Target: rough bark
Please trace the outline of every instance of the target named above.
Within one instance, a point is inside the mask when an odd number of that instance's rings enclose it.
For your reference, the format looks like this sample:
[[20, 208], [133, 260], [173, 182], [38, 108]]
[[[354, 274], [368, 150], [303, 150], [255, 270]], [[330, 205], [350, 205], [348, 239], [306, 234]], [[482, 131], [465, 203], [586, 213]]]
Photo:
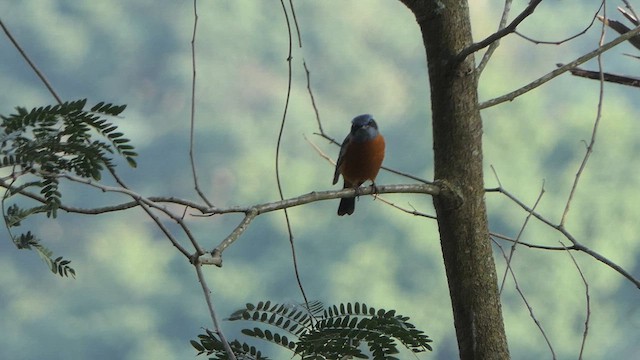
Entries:
[[461, 359], [508, 359], [509, 355], [502, 317], [495, 266], [489, 236], [484, 194], [482, 144], [482, 123], [477, 98], [477, 77], [473, 55], [461, 60], [456, 58], [456, 54], [472, 43], [472, 39], [467, 0], [408, 1], [402, 0], [414, 12], [421, 31], [426, 51], [431, 95], [435, 179], [450, 190], [434, 198], [443, 255], [450, 292], [457, 338]]

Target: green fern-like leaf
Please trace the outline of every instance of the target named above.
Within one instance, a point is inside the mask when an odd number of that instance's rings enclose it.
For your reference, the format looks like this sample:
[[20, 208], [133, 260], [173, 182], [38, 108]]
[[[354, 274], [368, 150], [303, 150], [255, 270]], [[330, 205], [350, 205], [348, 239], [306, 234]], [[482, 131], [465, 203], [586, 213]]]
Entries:
[[38, 206], [26, 209], [21, 208], [16, 204], [14, 204], [5, 209], [5, 215], [4, 219], [6, 224], [8, 228], [20, 226], [21, 225], [21, 221], [34, 214], [48, 211], [46, 206]]
[[[37, 107], [30, 110], [17, 106], [15, 113], [5, 116], [0, 114], [0, 167], [10, 171], [11, 177], [10, 183], [2, 183], [6, 190], [2, 203], [4, 208], [7, 199], [18, 194], [23, 194], [39, 200], [43, 205], [21, 210], [13, 205], [4, 209], [4, 218], [7, 228], [18, 226], [28, 217], [40, 213], [45, 213], [49, 217], [55, 218], [62, 203], [62, 193], [60, 189], [60, 181], [61, 175], [71, 174], [86, 179], [100, 180], [104, 170], [115, 168], [113, 154], [119, 153], [130, 165], [136, 167], [134, 148], [108, 117], [119, 116], [125, 109], [126, 105], [115, 105], [102, 102], [88, 109], [86, 98], [60, 104]], [[53, 259], [52, 254], [36, 241], [34, 235], [12, 237], [19, 248], [27, 248], [37, 251], [53, 272], [62, 276], [75, 276], [75, 271], [70, 266], [69, 261], [61, 258]], [[39, 191], [41, 198], [36, 198]]]
[[30, 249], [34, 246], [38, 246], [40, 244], [39, 243], [36, 237], [29, 231], [26, 233], [18, 235], [20, 236], [14, 237], [14, 242], [16, 245], [18, 249]]
[[47, 265], [53, 274], [58, 274], [62, 277], [71, 277], [75, 278], [76, 274], [75, 270], [69, 265], [71, 261], [63, 259], [63, 257], [59, 257], [53, 260], [53, 252], [41, 244], [39, 239], [32, 233], [29, 230], [27, 233], [21, 234], [12, 238], [18, 249], [25, 249], [34, 250]]
[[[206, 334], [202, 334], [198, 336], [199, 341], [193, 340], [190, 341], [191, 345], [198, 351], [197, 355], [201, 355], [214, 356], [209, 359], [222, 360], [228, 360], [229, 357], [223, 344], [219, 339], [219, 337], [211, 331], [207, 329]], [[269, 358], [262, 355], [263, 354], [253, 346], [234, 340], [228, 344], [238, 360], [269, 360]]]
[[[132, 167], [136, 165], [135, 159], [136, 153], [122, 132], [116, 131], [118, 127], [99, 115], [118, 116], [127, 106], [100, 103], [90, 109], [91, 111], [84, 110], [86, 99], [56, 105], [35, 108], [28, 112], [25, 108], [17, 107], [17, 114], [1, 116], [4, 133], [0, 138], [0, 152], [2, 166], [24, 165], [38, 168], [47, 163], [50, 171], [56, 174], [63, 171], [70, 171], [80, 176], [98, 179], [102, 170], [106, 167], [113, 168], [112, 159], [106, 154], [116, 152], [122, 155]], [[95, 138], [97, 133], [102, 139]]]
[[44, 196], [45, 200], [46, 211], [47, 217], [51, 217], [56, 218], [57, 214], [57, 210], [61, 203], [61, 194], [59, 191], [59, 180], [55, 177], [47, 177], [43, 179], [42, 184], [41, 194]]
[[270, 342], [275, 343], [275, 344], [289, 349], [290, 350], [294, 350], [296, 346], [295, 342], [290, 341], [288, 337], [277, 332], [273, 332], [269, 330], [263, 330], [259, 328], [255, 327], [252, 329], [243, 329], [241, 332], [245, 335]]
[[249, 320], [266, 324], [279, 328], [295, 336], [299, 336], [302, 333], [308, 331], [312, 328], [312, 321], [307, 309], [301, 306], [294, 306], [282, 304], [273, 304], [269, 301], [261, 302], [255, 305], [250, 303], [246, 304], [244, 309], [240, 309], [235, 312], [227, 319], [231, 321], [244, 320]]
[[[399, 353], [397, 340], [414, 353], [432, 350], [430, 344], [432, 340], [408, 321], [409, 317], [397, 314], [395, 310], [376, 309], [359, 302], [334, 305], [325, 308], [320, 302], [313, 302], [306, 306], [280, 304], [262, 301], [255, 304], [247, 303], [244, 308], [233, 312], [227, 320], [234, 321], [250, 321], [259, 323], [270, 328], [255, 327], [243, 329], [242, 333], [247, 336], [273, 343], [289, 350], [303, 359], [335, 359], [348, 358], [367, 359], [371, 356], [374, 360], [397, 359], [394, 355]], [[200, 343], [195, 348], [202, 354], [205, 347]], [[363, 353], [365, 344], [369, 354]]]
[[114, 105], [109, 103], [99, 102], [99, 103], [95, 105], [91, 108], [91, 112], [100, 113], [107, 115], [113, 116], [117, 116], [125, 110], [126, 106], [127, 105]]
[[72, 261], [65, 260], [61, 257], [57, 257], [51, 264], [51, 270], [54, 274], [58, 274], [62, 277], [67, 277], [71, 276], [75, 278], [75, 270], [68, 265]]

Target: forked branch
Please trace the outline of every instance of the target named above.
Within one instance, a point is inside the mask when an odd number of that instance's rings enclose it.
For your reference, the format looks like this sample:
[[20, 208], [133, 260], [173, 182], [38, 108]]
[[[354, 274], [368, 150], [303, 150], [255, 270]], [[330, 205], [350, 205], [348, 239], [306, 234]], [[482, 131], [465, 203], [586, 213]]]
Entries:
[[456, 63], [462, 62], [466, 57], [475, 52], [492, 44], [515, 31], [518, 25], [534, 12], [536, 8], [543, 0], [532, 0], [524, 10], [510, 23], [505, 27], [499, 30], [481, 41], [474, 43], [461, 51], [456, 58]]
[[640, 27], [638, 27], [625, 34], [620, 36], [590, 52], [559, 68], [545, 75], [522, 87], [502, 96], [486, 101], [479, 104], [479, 108], [482, 109], [497, 105], [504, 102], [511, 101], [520, 96], [540, 86], [558, 76], [568, 71], [587, 61], [592, 59], [636, 35], [640, 34]]

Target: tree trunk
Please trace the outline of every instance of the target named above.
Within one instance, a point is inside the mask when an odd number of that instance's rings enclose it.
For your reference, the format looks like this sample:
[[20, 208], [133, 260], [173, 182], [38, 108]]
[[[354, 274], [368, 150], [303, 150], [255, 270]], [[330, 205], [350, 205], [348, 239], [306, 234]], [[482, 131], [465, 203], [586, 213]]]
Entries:
[[467, 0], [414, 1], [402, 0], [414, 13], [421, 30], [427, 57], [431, 94], [435, 180], [450, 190], [434, 198], [443, 255], [449, 287], [459, 350], [461, 359], [508, 359], [509, 355], [502, 317], [495, 266], [490, 242], [484, 195], [482, 145], [482, 123], [477, 100], [477, 77], [473, 55], [463, 60], [456, 60], [456, 54], [472, 43], [471, 31]]

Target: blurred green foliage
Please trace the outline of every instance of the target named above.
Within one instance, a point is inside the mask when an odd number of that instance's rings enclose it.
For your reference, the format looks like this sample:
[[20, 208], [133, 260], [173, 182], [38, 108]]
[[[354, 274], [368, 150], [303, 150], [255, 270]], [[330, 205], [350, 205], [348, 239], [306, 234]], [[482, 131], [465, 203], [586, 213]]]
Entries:
[[[25, 224], [48, 236], [50, 248], [73, 259], [80, 277], [70, 282], [44, 275], [38, 259], [15, 252], [11, 241], [0, 242], [0, 351], [0, 357], [46, 358], [181, 358], [194, 356], [188, 342], [208, 323], [204, 301], [192, 270], [139, 210], [99, 217], [78, 217], [59, 212], [58, 219]], [[188, 159], [191, 68], [190, 46], [193, 18], [191, 3], [130, 1], [60, 3], [41, 0], [0, 4], [3, 20], [64, 99], [87, 98], [129, 104], [120, 129], [136, 146], [138, 169], [117, 168], [130, 186], [145, 195], [173, 195], [195, 199]], [[319, 131], [307, 92], [302, 59], [310, 68], [312, 85], [325, 131], [339, 141], [344, 137], [354, 114], [373, 113], [387, 141], [386, 166], [429, 179], [432, 175], [428, 87], [424, 51], [414, 17], [397, 1], [349, 2], [333, 1], [295, 3], [304, 47], [294, 47], [292, 97], [282, 145], [281, 164], [285, 197], [330, 188], [332, 166], [318, 155], [303, 138], [303, 134], [334, 158], [338, 149], [312, 134]], [[287, 31], [279, 2], [198, 2], [196, 131], [195, 148], [201, 186], [218, 207], [277, 200], [274, 169], [276, 138], [282, 115], [287, 81]], [[455, 358], [457, 350], [435, 221], [408, 216], [367, 197], [361, 197], [355, 216], [345, 219], [335, 217], [336, 202], [316, 203], [290, 210], [302, 280], [310, 297], [332, 304], [360, 299], [376, 307], [393, 308], [410, 316], [418, 328], [425, 328], [436, 345], [433, 352], [418, 358]], [[487, 187], [498, 184], [489, 167], [494, 166], [503, 186], [532, 206], [544, 182], [546, 192], [537, 211], [558, 222], [592, 130], [598, 98], [598, 83], [565, 75], [515, 101], [483, 111]], [[640, 243], [636, 241], [640, 168], [636, 93], [631, 89], [606, 84], [603, 115], [594, 152], [582, 178], [566, 226], [579, 240], [639, 276]], [[225, 253], [225, 266], [207, 270], [217, 308], [222, 315], [255, 298], [299, 302], [282, 214], [269, 214], [255, 220], [248, 232]], [[585, 318], [585, 289], [568, 254], [517, 248], [512, 265], [521, 289], [552, 342], [558, 358], [577, 357]], [[591, 312], [586, 358], [629, 358], [640, 351], [636, 340], [640, 325], [637, 289], [615, 272], [584, 254], [574, 254], [589, 284]], [[481, 78], [480, 97], [484, 101], [516, 88], [596, 47], [601, 30], [595, 25], [580, 39], [558, 46], [534, 45], [514, 35], [504, 39]], [[0, 113], [52, 103], [50, 97], [7, 41], [0, 41]], [[546, 3], [520, 27], [524, 34], [546, 40], [562, 39], [583, 29], [598, 6], [572, 1]], [[549, 358], [548, 348], [509, 277], [503, 292], [503, 309], [513, 359]], [[493, 231], [515, 237], [527, 215], [500, 195], [488, 194], [489, 216]], [[237, 224], [238, 216], [187, 219], [204, 246], [212, 249]], [[502, 2], [471, 3], [474, 29], [478, 40], [496, 29]], [[76, 188], [66, 200], [78, 206], [98, 206], [127, 200]], [[605, 70], [633, 74], [635, 61], [620, 54], [634, 50], [625, 44], [604, 56]], [[522, 241], [558, 247], [559, 235], [534, 221], [525, 230]], [[400, 195], [388, 198], [396, 204], [430, 213], [430, 198]], [[380, 183], [400, 183], [409, 181], [388, 173], [380, 173]], [[505, 272], [505, 262], [496, 251], [499, 277]], [[232, 336], [240, 330], [225, 321], [225, 330]]]

